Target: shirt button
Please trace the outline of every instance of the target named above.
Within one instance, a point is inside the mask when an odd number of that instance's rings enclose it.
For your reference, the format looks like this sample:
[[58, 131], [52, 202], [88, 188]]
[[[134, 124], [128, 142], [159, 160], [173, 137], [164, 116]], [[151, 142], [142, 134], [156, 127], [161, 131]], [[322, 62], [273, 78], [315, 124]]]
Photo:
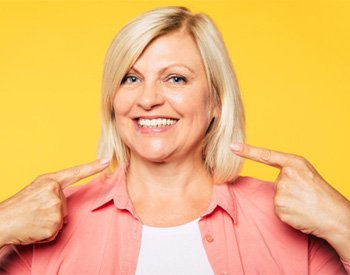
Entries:
[[210, 243], [214, 241], [214, 239], [211, 235], [207, 234], [206, 236], [205, 234], [205, 240]]

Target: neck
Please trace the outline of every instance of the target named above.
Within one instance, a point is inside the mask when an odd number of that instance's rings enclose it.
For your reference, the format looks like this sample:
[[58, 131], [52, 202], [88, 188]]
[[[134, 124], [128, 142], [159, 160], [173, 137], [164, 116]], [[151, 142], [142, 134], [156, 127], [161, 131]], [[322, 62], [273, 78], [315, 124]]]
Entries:
[[200, 216], [206, 210], [209, 205], [212, 191], [212, 180], [211, 176], [206, 170], [200, 158], [195, 159], [190, 156], [187, 160], [157, 163], [147, 161], [131, 157], [127, 173], [127, 186], [129, 195], [139, 219], [145, 224], [164, 227], [177, 225], [186, 223]]
[[163, 162], [161, 163], [149, 162], [132, 157], [128, 168], [127, 179], [129, 192], [134, 189], [147, 194], [169, 195], [173, 196], [177, 194], [182, 195], [188, 191], [195, 190], [205, 190], [209, 187], [211, 190], [212, 180], [210, 173], [205, 169], [203, 161], [200, 159], [195, 159], [191, 158], [187, 160], [183, 160], [178, 162]]

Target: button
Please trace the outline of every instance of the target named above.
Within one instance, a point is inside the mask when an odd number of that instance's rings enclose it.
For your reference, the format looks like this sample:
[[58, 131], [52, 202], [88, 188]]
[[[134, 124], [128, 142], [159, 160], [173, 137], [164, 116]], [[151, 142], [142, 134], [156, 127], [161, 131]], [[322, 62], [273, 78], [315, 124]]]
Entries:
[[209, 234], [205, 235], [205, 237], [206, 241], [210, 243], [214, 241], [214, 238]]
[[220, 275], [227, 275], [229, 273], [225, 271], [220, 273], [222, 274]]

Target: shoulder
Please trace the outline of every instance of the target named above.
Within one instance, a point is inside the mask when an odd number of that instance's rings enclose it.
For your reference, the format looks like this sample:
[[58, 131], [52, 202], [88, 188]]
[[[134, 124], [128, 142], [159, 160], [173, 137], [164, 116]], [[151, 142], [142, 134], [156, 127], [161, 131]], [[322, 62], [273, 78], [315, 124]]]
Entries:
[[260, 224], [261, 225], [272, 227], [276, 229], [278, 228], [283, 229], [286, 225], [275, 215], [274, 198], [275, 192], [274, 183], [250, 177], [239, 177], [232, 183], [228, 184], [229, 191], [234, 198], [241, 223], [250, 223], [246, 219], [253, 221], [256, 225]]
[[[248, 239], [261, 234], [263, 234], [263, 239], [268, 241], [271, 245], [277, 245], [281, 240], [291, 248], [294, 247], [298, 251], [307, 251], [307, 236], [299, 231], [291, 227], [279, 219], [275, 212], [274, 198], [275, 194], [275, 188], [274, 183], [249, 177], [239, 177], [234, 182], [229, 184], [229, 190], [235, 200], [237, 210], [238, 222], [238, 227], [243, 231], [240, 233], [244, 235], [248, 227], [249, 228]], [[259, 237], [256, 237], [258, 242]]]
[[64, 190], [64, 194], [68, 201], [76, 201], [88, 203], [86, 202], [92, 202], [94, 198], [100, 194], [103, 189], [103, 185], [106, 180], [106, 176], [100, 175], [95, 178], [89, 181], [88, 183], [75, 185], [68, 188]]
[[120, 169], [118, 169], [112, 173], [108, 174], [101, 174], [85, 184], [72, 186], [64, 190], [64, 193], [67, 199], [67, 203], [69, 208], [76, 209], [81, 209], [92, 210], [96, 204], [102, 201], [106, 202], [112, 199], [115, 192], [116, 187], [122, 180], [120, 176], [122, 174]]
[[253, 177], [245, 176], [239, 176], [238, 178], [229, 184], [231, 185], [235, 185], [237, 189], [238, 188], [244, 188], [247, 190], [254, 189], [258, 188], [262, 186], [264, 188], [272, 188], [274, 187], [274, 183], [272, 182], [259, 179]]
[[260, 202], [269, 201], [274, 197], [275, 191], [274, 183], [250, 177], [242, 176], [237, 178], [234, 182], [228, 184], [229, 190], [237, 196], [242, 199], [247, 198], [245, 199], [250, 199], [253, 197]]
[[91, 179], [88, 182], [80, 184], [79, 183], [75, 185], [71, 186], [70, 186], [63, 191], [67, 199], [69, 197], [74, 197], [78, 195], [90, 193], [96, 193], [102, 186], [105, 181], [105, 180], [109, 177], [101, 174]]

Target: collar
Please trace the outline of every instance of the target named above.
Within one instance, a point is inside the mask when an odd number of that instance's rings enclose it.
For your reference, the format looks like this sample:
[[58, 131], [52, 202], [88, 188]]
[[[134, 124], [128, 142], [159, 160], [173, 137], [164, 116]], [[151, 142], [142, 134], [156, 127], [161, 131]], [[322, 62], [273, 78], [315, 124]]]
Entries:
[[231, 183], [218, 184], [214, 184], [211, 202], [207, 210], [201, 217], [204, 217], [209, 215], [215, 211], [218, 207], [222, 209], [228, 213], [235, 224], [237, 223], [237, 214], [236, 199], [234, 195], [232, 189], [232, 185], [233, 187], [235, 183], [229, 182]]
[[136, 217], [135, 212], [133, 208], [132, 203], [129, 197], [126, 185], [126, 169], [124, 164], [118, 168], [110, 175], [104, 178], [102, 184], [101, 192], [92, 206], [91, 211], [97, 210], [101, 207], [113, 200], [115, 207], [122, 210], [127, 210]]
[[[126, 183], [126, 169], [125, 165], [122, 165], [112, 174], [104, 179], [102, 183], [103, 185], [101, 192], [99, 196], [94, 203], [90, 211], [94, 211], [113, 200], [115, 207], [121, 210], [127, 210], [136, 218], [137, 218], [136, 214], [134, 210], [133, 206], [128, 194]], [[219, 207], [228, 213], [232, 219], [235, 224], [237, 221], [237, 214], [236, 199], [233, 193], [232, 188], [236, 183], [224, 183], [226, 184], [214, 185], [210, 204], [207, 210], [201, 217], [207, 216], [214, 212], [215, 209]]]

